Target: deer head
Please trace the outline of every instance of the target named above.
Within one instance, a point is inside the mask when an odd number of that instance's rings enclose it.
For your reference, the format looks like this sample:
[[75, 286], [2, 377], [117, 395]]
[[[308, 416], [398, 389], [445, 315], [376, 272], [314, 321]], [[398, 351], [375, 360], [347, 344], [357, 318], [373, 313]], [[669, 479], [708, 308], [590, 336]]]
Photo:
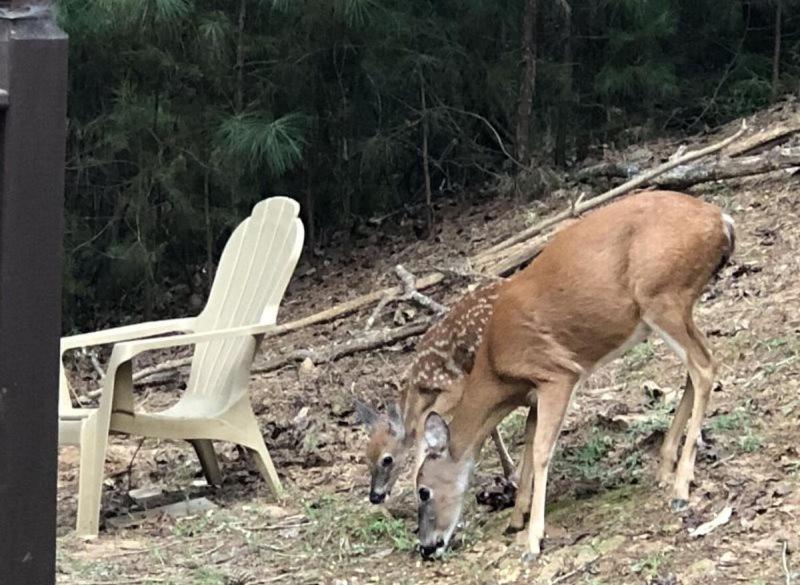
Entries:
[[369, 499], [372, 504], [379, 504], [385, 501], [402, 470], [410, 447], [402, 417], [395, 403], [390, 403], [387, 407], [386, 413], [382, 414], [362, 402], [356, 402], [356, 408], [359, 419], [367, 428], [370, 435], [366, 456], [371, 478]]
[[465, 456], [458, 460], [453, 458], [450, 451], [450, 435], [448, 426], [439, 414], [430, 411], [425, 421], [423, 454], [424, 458], [417, 475], [418, 519], [418, 537], [422, 556], [427, 559], [440, 555], [449, 544], [461, 514], [465, 494], [474, 462], [470, 456]]

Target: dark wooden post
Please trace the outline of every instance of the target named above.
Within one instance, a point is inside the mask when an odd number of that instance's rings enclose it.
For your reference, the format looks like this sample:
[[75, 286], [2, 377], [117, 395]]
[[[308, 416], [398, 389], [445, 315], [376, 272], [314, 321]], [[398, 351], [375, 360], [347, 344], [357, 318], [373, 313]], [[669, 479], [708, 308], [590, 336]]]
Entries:
[[49, 585], [54, 583], [57, 450], [57, 411], [59, 342], [61, 330], [61, 287], [67, 72], [67, 37], [56, 25], [50, 7], [38, 1], [0, 1], [0, 147], [0, 582], [17, 585]]

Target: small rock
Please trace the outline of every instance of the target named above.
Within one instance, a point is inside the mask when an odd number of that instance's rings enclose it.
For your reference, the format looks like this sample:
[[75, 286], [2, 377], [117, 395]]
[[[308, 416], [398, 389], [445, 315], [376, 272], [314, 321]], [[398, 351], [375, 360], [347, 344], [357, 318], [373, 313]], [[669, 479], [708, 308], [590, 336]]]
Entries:
[[309, 411], [309, 407], [304, 405], [300, 410], [296, 416], [292, 420], [293, 425], [298, 426], [306, 419]]
[[316, 375], [317, 369], [314, 363], [311, 359], [307, 357], [303, 361], [298, 368], [298, 376], [301, 381], [310, 379]]
[[727, 551], [721, 556], [719, 560], [720, 564], [724, 566], [728, 566], [736, 564], [738, 560], [737, 556], [731, 551]]
[[275, 520], [279, 520], [287, 517], [292, 515], [293, 511], [278, 505], [272, 504], [267, 504], [261, 510], [268, 519]]
[[144, 503], [145, 501], [154, 499], [162, 495], [163, 489], [159, 487], [151, 486], [148, 487], [138, 488], [130, 490], [128, 494], [131, 498], [139, 503]]
[[687, 584], [702, 583], [708, 582], [709, 576], [716, 572], [716, 564], [710, 559], [702, 559], [689, 566], [684, 574], [685, 579], [681, 581]]
[[601, 555], [605, 555], [621, 547], [625, 543], [626, 539], [624, 535], [616, 535], [598, 542], [594, 544], [594, 549]]

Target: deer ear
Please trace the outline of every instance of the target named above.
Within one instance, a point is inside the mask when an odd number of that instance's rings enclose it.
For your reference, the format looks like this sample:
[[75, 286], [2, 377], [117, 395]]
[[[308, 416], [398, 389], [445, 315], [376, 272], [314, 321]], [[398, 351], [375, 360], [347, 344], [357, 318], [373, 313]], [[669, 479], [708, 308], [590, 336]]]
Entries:
[[398, 406], [396, 402], [392, 401], [387, 406], [387, 412], [390, 428], [394, 435], [400, 438], [403, 438], [405, 434], [404, 422]]
[[431, 411], [426, 418], [424, 430], [425, 452], [430, 455], [441, 456], [446, 452], [449, 446], [449, 428], [443, 419], [438, 413]]
[[355, 407], [357, 415], [357, 419], [359, 423], [367, 427], [371, 431], [372, 429], [378, 421], [380, 417], [379, 413], [377, 411], [360, 400], [356, 400]]

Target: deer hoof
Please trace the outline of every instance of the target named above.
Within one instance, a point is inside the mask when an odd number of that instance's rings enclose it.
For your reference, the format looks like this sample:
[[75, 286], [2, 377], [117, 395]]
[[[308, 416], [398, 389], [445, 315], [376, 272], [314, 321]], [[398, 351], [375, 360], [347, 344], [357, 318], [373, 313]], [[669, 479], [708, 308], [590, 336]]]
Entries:
[[529, 551], [523, 554], [521, 559], [522, 563], [526, 565], [530, 565], [535, 562], [539, 555], [540, 554]]
[[670, 509], [674, 512], [680, 512], [684, 510], [688, 507], [688, 501], [680, 498], [676, 498], [671, 501], [670, 505]]

